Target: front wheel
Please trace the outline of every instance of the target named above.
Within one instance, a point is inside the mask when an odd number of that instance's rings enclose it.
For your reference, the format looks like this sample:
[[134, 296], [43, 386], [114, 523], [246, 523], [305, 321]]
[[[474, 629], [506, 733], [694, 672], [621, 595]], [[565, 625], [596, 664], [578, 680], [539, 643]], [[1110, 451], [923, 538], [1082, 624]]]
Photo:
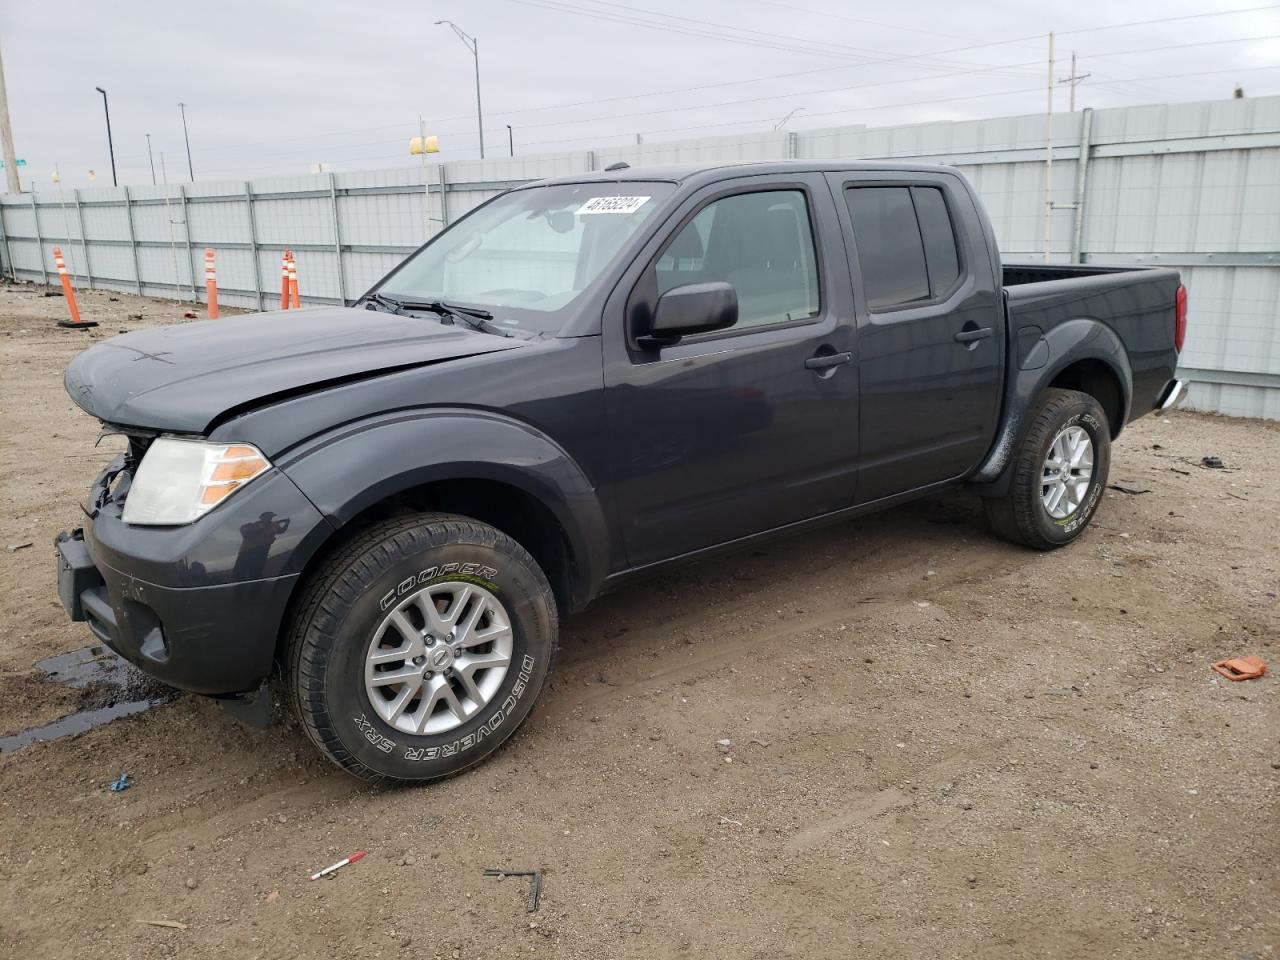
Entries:
[[989, 524], [1000, 537], [1041, 550], [1055, 549], [1074, 541], [1086, 527], [1099, 506], [1108, 478], [1111, 436], [1107, 418], [1099, 403], [1092, 396], [1078, 391], [1054, 389], [1046, 391], [1040, 407], [1014, 457], [1010, 488], [1004, 496], [983, 499]]
[[433, 780], [455, 774], [485, 759], [516, 731], [529, 713], [553, 665], [558, 631], [555, 601], [543, 571], [519, 544], [491, 526], [457, 515], [427, 514], [373, 525], [330, 559], [311, 581], [298, 606], [289, 637], [289, 678], [295, 703], [308, 735], [334, 762], [356, 776], [372, 782]]

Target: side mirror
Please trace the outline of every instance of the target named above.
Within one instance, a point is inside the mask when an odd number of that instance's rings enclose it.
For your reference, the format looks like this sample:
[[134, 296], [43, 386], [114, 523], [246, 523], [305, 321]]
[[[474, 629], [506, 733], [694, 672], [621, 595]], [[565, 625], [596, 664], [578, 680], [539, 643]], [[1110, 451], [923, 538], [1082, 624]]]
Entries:
[[658, 300], [648, 335], [639, 339], [645, 345], [656, 345], [673, 343], [685, 336], [725, 329], [733, 326], [738, 321], [738, 301], [736, 291], [732, 285], [724, 281], [684, 284], [666, 291]]

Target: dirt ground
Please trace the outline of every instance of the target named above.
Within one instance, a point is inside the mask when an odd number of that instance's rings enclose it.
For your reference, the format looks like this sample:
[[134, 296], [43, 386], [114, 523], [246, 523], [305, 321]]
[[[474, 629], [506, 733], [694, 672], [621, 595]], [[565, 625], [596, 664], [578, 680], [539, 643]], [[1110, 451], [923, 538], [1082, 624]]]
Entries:
[[[189, 696], [77, 736], [0, 755], [0, 956], [52, 958], [499, 957], [1267, 958], [1280, 955], [1280, 615], [1276, 597], [1280, 554], [1280, 425], [1179, 413], [1134, 424], [1116, 444], [1111, 482], [1142, 493], [1110, 491], [1091, 529], [1071, 548], [1043, 556], [992, 539], [974, 499], [958, 493], [681, 569], [609, 596], [566, 624], [558, 669], [528, 725], [495, 759], [462, 777], [425, 789], [372, 791], [322, 761], [296, 726], [248, 732], [210, 702]], [[62, 368], [89, 340], [177, 317], [174, 304], [100, 292], [83, 295], [83, 313], [103, 322], [94, 334], [53, 327], [65, 304], [29, 286], [0, 291], [0, 401], [3, 405], [0, 545], [35, 544], [0, 554], [0, 735], [74, 712], [80, 693], [42, 679], [34, 661], [89, 645], [89, 631], [67, 621], [56, 599], [51, 538], [79, 521], [78, 501], [112, 450], [61, 390]], [[1272, 675], [1228, 684], [1208, 669], [1213, 660], [1253, 652], [1271, 661]], [[527, 880], [484, 878], [484, 867], [545, 870], [540, 910], [526, 914]], [[361, 848], [369, 857], [320, 883], [306, 874]], [[127, 770], [134, 788], [113, 794], [106, 785]], [[1220, 456], [1228, 469], [1202, 468], [1205, 455]]]

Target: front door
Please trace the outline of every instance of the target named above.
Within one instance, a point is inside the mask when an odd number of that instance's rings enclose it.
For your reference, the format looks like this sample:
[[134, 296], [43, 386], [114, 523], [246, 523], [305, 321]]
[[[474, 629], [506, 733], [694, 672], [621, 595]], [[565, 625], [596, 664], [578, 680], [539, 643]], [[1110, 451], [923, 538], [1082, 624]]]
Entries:
[[754, 178], [717, 184], [693, 196], [673, 219], [674, 227], [642, 256], [642, 273], [630, 277], [632, 298], [647, 290], [651, 296], [687, 283], [727, 280], [737, 291], [740, 317], [734, 327], [657, 348], [638, 346], [626, 330], [628, 308], [610, 310], [605, 319], [605, 384], [618, 517], [631, 566], [642, 566], [851, 505], [853, 499], [857, 449], [857, 371], [850, 280], [830, 192], [820, 175]]

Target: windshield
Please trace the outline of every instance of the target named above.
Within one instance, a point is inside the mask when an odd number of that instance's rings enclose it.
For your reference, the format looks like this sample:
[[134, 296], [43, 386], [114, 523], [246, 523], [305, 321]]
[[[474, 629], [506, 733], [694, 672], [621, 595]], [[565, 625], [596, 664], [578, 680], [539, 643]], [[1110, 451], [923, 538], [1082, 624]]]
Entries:
[[558, 329], [564, 319], [562, 312], [598, 277], [624, 244], [675, 188], [669, 183], [630, 181], [546, 186], [516, 190], [501, 196], [454, 225], [404, 263], [376, 292], [404, 301], [425, 302], [438, 301], [484, 308], [493, 312], [496, 322], [548, 331]]

